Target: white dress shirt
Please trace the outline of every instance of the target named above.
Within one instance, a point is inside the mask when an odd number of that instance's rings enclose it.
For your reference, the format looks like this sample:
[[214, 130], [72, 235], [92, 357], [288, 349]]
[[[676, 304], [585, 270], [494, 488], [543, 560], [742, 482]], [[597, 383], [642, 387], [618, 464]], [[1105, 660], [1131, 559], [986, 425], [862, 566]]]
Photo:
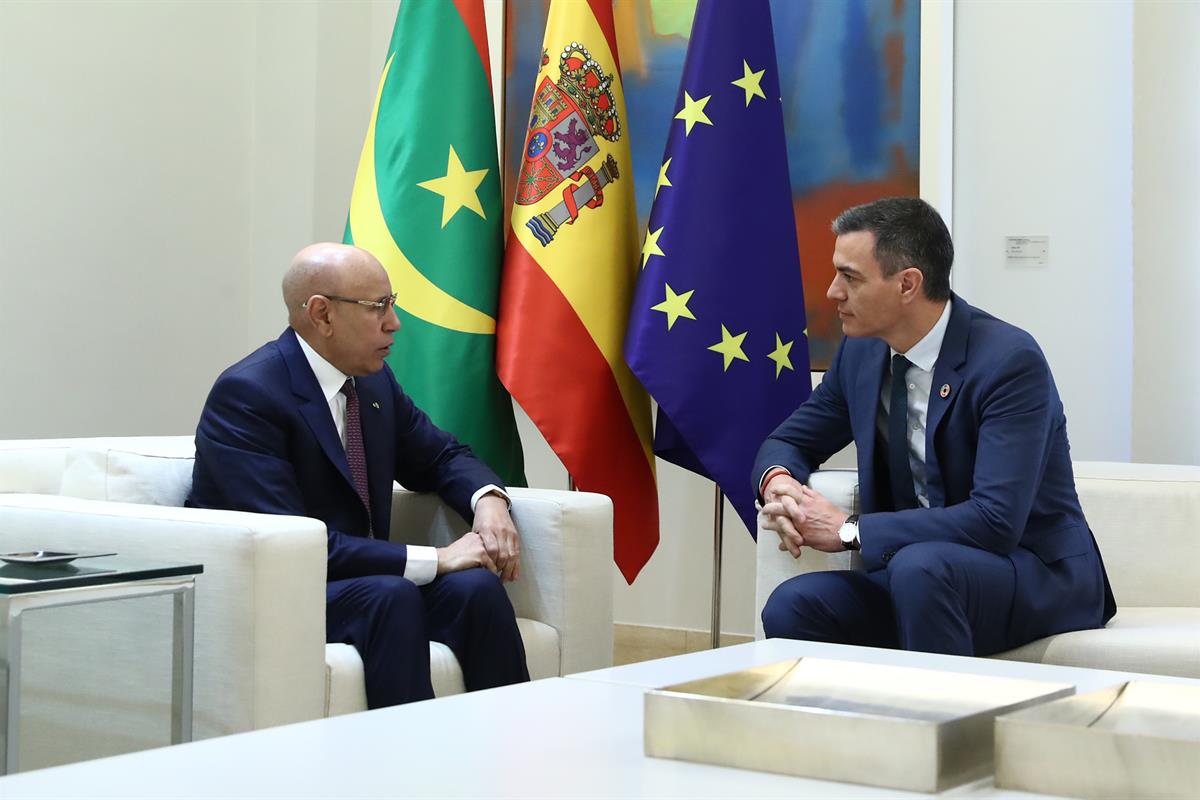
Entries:
[[[916, 497], [920, 507], [929, 508], [926, 461], [926, 435], [927, 417], [934, 370], [941, 348], [951, 312], [951, 301], [947, 300], [943, 311], [938, 320], [928, 333], [903, 355], [912, 363], [907, 372], [907, 412], [908, 454]], [[890, 371], [884, 377], [881, 388], [882, 405], [877, 415], [877, 428], [887, 439], [892, 379]], [[889, 348], [892, 357], [898, 352]]]

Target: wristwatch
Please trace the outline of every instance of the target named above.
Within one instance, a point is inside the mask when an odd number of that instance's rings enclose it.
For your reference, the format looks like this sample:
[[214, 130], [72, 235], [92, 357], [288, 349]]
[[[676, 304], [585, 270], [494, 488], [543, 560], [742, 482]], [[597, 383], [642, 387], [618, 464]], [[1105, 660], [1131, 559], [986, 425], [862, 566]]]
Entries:
[[842, 544], [846, 550], [857, 551], [861, 549], [859, 534], [859, 514], [851, 514], [842, 525], [839, 529], [838, 534]]

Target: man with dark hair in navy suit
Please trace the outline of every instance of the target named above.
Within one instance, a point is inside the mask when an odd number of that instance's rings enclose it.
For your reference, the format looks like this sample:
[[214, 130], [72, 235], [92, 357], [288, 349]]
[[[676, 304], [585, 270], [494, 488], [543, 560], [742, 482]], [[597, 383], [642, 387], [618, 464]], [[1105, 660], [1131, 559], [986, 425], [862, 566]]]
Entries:
[[[1046, 359], [1032, 336], [969, 305], [949, 290], [954, 245], [943, 221], [932, 207], [916, 198], [891, 198], [848, 209], [835, 220], [834, 278], [826, 295], [836, 303], [845, 335], [820, 386], [761, 446], [751, 478], [762, 502], [761, 525], [780, 536], [780, 548], [799, 558], [805, 545], [822, 551], [860, 550], [865, 571], [812, 572], [792, 578], [777, 587], [761, 613], [765, 634], [771, 636], [968, 655], [988, 655], [1061, 631], [1102, 627], [1116, 611], [1105, 570], [1076, 495], [1063, 409]], [[856, 443], [861, 513], [849, 516], [804, 484], [813, 470], [852, 441]]]
[[[446, 643], [458, 658], [468, 691], [529, 680], [515, 615], [501, 582], [519, 578], [519, 541], [499, 477], [451, 435], [437, 428], [403, 391], [384, 361], [399, 325], [389, 278], [381, 264], [366, 251], [342, 244], [316, 244], [298, 253], [283, 279], [283, 298], [289, 313], [289, 329], [222, 373], [210, 392], [197, 429], [195, 469], [188, 506], [307, 516], [322, 520], [328, 528], [327, 641], [354, 645], [363, 658], [368, 707], [377, 708], [432, 697], [429, 641]], [[415, 491], [435, 491], [471, 525], [471, 531], [444, 548], [407, 546], [389, 541], [393, 480]]]

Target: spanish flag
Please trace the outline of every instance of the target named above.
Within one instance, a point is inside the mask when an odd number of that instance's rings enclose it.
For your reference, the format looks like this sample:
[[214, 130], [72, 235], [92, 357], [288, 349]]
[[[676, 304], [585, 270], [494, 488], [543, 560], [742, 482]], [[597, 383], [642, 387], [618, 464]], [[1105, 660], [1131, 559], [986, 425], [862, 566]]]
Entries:
[[553, 0], [550, 6], [505, 253], [497, 327], [497, 365], [501, 381], [542, 432], [581, 490], [603, 493], [614, 500], [614, 559], [630, 584], [657, 547], [659, 528], [649, 398], [624, 362], [622, 346], [640, 260], [630, 154], [625, 127], [625, 100], [620, 76], [611, 0]]

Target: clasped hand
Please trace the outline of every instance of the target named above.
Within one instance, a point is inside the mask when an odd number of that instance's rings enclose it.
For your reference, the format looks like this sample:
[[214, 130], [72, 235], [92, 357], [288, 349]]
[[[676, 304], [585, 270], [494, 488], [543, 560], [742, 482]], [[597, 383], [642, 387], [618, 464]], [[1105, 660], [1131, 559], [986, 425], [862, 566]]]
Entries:
[[518, 580], [520, 573], [520, 547], [519, 538], [505, 500], [495, 495], [485, 495], [476, 502], [473, 530], [445, 548], [438, 548], [438, 575], [481, 566], [500, 576], [505, 582]]
[[781, 474], [774, 477], [765, 488], [763, 494], [765, 502], [760, 512], [760, 527], [773, 531], [780, 537], [779, 549], [788, 551], [794, 558], [799, 558], [803, 545], [825, 552], [837, 552], [845, 549], [839, 537], [839, 530], [848, 516], [822, 495], [788, 475]]

